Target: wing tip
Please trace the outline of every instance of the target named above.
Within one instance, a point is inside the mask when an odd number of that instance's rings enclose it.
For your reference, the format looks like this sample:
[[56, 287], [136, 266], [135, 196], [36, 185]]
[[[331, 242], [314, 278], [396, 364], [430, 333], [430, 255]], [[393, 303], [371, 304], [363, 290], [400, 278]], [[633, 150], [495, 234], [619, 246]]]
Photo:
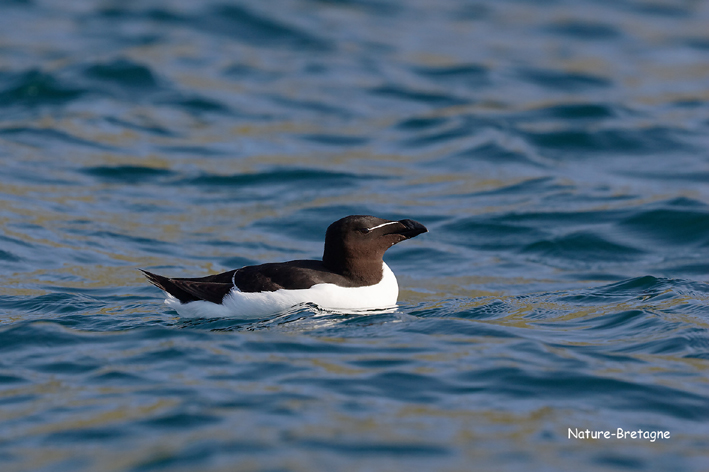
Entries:
[[167, 291], [162, 282], [161, 279], [166, 280], [170, 280], [165, 277], [152, 273], [143, 269], [138, 268], [148, 280], [150, 283], [164, 291], [168, 292]]
[[203, 282], [186, 279], [172, 279], [167, 277], [152, 273], [143, 269], [139, 269], [150, 283], [170, 295], [174, 297], [182, 303], [188, 303], [194, 301], [207, 301], [217, 304], [221, 304], [224, 298], [231, 290], [235, 286], [232, 284]]

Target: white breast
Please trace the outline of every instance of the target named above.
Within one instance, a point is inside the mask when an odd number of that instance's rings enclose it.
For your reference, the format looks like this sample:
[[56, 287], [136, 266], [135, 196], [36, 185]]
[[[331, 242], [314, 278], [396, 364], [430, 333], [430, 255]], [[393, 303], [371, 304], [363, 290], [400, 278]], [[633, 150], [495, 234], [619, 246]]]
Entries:
[[221, 304], [202, 301], [196, 301], [183, 304], [175, 298], [168, 294], [165, 303], [176, 310], [183, 317], [213, 318], [218, 317], [241, 318], [257, 318], [275, 314], [302, 303], [314, 303], [324, 309], [352, 311], [389, 308], [395, 306], [398, 298], [398, 285], [394, 274], [387, 265], [383, 262], [383, 278], [379, 283], [369, 286], [348, 288], [327, 283], [315, 285], [308, 289], [287, 290], [283, 289], [271, 292], [244, 293], [235, 288], [226, 296]]

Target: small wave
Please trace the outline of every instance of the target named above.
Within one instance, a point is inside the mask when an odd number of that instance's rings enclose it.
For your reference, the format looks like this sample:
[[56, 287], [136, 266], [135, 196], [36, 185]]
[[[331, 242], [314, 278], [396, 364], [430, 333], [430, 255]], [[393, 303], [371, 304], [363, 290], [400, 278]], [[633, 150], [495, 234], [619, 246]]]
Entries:
[[315, 182], [321, 188], [341, 188], [342, 186], [355, 185], [358, 180], [371, 178], [374, 176], [368, 176], [337, 172], [309, 169], [280, 169], [249, 174], [220, 175], [204, 173], [200, 176], [181, 180], [182, 184], [210, 187], [234, 187], [283, 186], [300, 186]]
[[169, 97], [157, 99], [155, 103], [169, 105], [191, 114], [200, 115], [205, 113], [232, 114], [232, 110], [227, 106], [220, 102], [212, 99], [199, 96], [198, 95], [184, 96], [178, 93], [173, 93]]
[[534, 118], [557, 118], [563, 120], [600, 120], [617, 117], [618, 113], [617, 108], [610, 105], [597, 103], [576, 103], [572, 104], [562, 104], [536, 109], [529, 113]]
[[456, 243], [479, 249], [494, 250], [518, 248], [535, 243], [548, 234], [543, 231], [532, 226], [517, 224], [509, 224], [502, 222], [491, 221], [486, 218], [469, 218], [444, 226], [442, 229], [455, 235], [453, 239]]
[[403, 100], [444, 107], [463, 105], [469, 103], [469, 100], [465, 99], [449, 94], [432, 91], [410, 89], [399, 85], [384, 85], [373, 89], [372, 88], [371, 93], [378, 96]]
[[149, 67], [126, 59], [117, 59], [110, 62], [93, 64], [86, 67], [84, 71], [84, 75], [89, 78], [98, 81], [98, 86], [110, 84], [119, 88], [123, 93], [132, 94], [138, 93], [143, 94], [156, 91], [160, 86], [158, 79]]
[[50, 293], [33, 297], [4, 296], [0, 298], [0, 308], [7, 310], [18, 311], [29, 314], [35, 313], [40, 314], [56, 314], [63, 315], [101, 309], [106, 303], [92, 297], [81, 294], [63, 293], [57, 293]]
[[637, 154], [675, 152], [682, 149], [691, 151], [691, 146], [676, 137], [677, 131], [666, 128], [636, 130], [632, 129], [604, 129], [596, 131], [581, 129], [568, 129], [559, 131], [522, 133], [535, 145], [544, 148], [567, 152], [574, 151], [581, 154], [596, 153], [602, 153], [606, 155], [617, 154]]
[[0, 78], [0, 106], [11, 107], [16, 106], [31, 109], [48, 105], [64, 105], [81, 97], [86, 94], [86, 90], [73, 87], [64, 83], [52, 74], [35, 69], [13, 74], [3, 74]]
[[646, 239], [654, 240], [661, 244], [686, 245], [690, 244], [709, 245], [709, 211], [692, 210], [681, 208], [660, 208], [656, 209], [640, 212], [619, 222], [618, 225], [627, 231], [631, 231]]
[[242, 6], [224, 4], [215, 6], [203, 14], [189, 18], [187, 24], [203, 30], [209, 33], [231, 37], [252, 45], [263, 47], [284, 47], [290, 49], [308, 50], [321, 52], [331, 49], [329, 42], [320, 37], [274, 18], [275, 15], [264, 15]]
[[80, 138], [66, 132], [50, 128], [23, 127], [14, 127], [0, 128], [0, 137], [12, 141], [38, 148], [47, 148], [60, 144], [70, 146], [76, 146], [85, 147], [102, 150], [115, 150], [115, 148], [100, 142]]
[[548, 240], [537, 241], [522, 248], [521, 252], [529, 254], [536, 254], [546, 259], [551, 258], [566, 259], [571, 261], [598, 262], [605, 261], [614, 262], [635, 260], [645, 252], [640, 249], [614, 242], [596, 233], [581, 231]]
[[407, 118], [399, 122], [396, 126], [398, 129], [405, 130], [411, 130], [416, 131], [438, 127], [450, 121], [448, 118], [440, 117], [425, 117], [419, 117]]
[[347, 147], [362, 146], [366, 144], [371, 140], [369, 138], [362, 136], [337, 135], [327, 134], [310, 134], [306, 135], [301, 135], [301, 139], [328, 146]]
[[700, 422], [709, 419], [709, 400], [704, 396], [686, 392], [679, 389], [658, 385], [647, 385], [626, 380], [596, 375], [561, 371], [552, 376], [532, 373], [519, 368], [496, 368], [475, 370], [458, 376], [461, 381], [470, 382], [501, 399], [540, 398], [556, 399], [562, 403], [582, 399], [589, 404], [599, 408], [623, 411], [640, 411], [650, 414], [670, 415], [677, 418]]
[[419, 75], [428, 79], [437, 84], [446, 83], [453, 85], [460, 85], [471, 88], [476, 91], [483, 87], [490, 85], [489, 69], [485, 66], [472, 64], [463, 64], [444, 67], [425, 67], [419, 66], [413, 68], [413, 71]]
[[600, 303], [610, 301], [614, 301], [620, 298], [624, 299], [628, 298], [632, 299], [641, 298], [650, 294], [662, 292], [669, 286], [669, 280], [658, 278], [649, 275], [625, 280], [599, 287], [573, 295], [562, 297], [561, 300], [579, 303]]
[[589, 89], [606, 88], [611, 86], [612, 82], [608, 79], [600, 76], [578, 73], [561, 72], [552, 70], [540, 69], [523, 69], [518, 72], [521, 79], [542, 87], [557, 90], [568, 92], [575, 92], [584, 91]]
[[568, 20], [556, 22], [548, 26], [546, 30], [554, 34], [569, 38], [587, 41], [609, 40], [618, 38], [621, 34], [619, 30], [610, 24], [606, 23], [589, 21]]
[[104, 181], [129, 184], [153, 181], [174, 175], [174, 172], [167, 169], [133, 165], [122, 165], [120, 166], [98, 166], [81, 168], [80, 172], [86, 175], [97, 178]]
[[511, 165], [509, 164], [539, 166], [539, 164], [524, 153], [519, 151], [506, 148], [496, 143], [487, 143], [482, 145], [478, 146], [458, 152], [454, 157], [470, 158], [484, 160], [501, 165]]
[[10, 252], [4, 250], [0, 250], [0, 260], [8, 262], [17, 262], [21, 260], [21, 258]]

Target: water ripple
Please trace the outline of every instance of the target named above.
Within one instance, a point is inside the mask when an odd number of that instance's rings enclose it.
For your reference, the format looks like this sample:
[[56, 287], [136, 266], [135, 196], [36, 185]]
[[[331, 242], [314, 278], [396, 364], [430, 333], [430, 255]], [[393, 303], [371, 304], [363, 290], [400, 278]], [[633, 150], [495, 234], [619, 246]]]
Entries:
[[[497, 470], [706, 470], [709, 405], [706, 372], [709, 355], [709, 217], [706, 38], [709, 11], [703, 3], [596, 2], [584, 0], [494, 2], [369, 0], [178, 1], [37, 2], [5, 1], [0, 19], [0, 160], [0, 419], [0, 469], [4, 471], [303, 470]], [[163, 294], [144, 280], [138, 267], [176, 276], [201, 276], [256, 263], [320, 257], [326, 226], [347, 214], [372, 214], [391, 219], [414, 218], [431, 231], [387, 250], [386, 261], [398, 277], [398, 308], [348, 315], [305, 304], [272, 316], [184, 320], [163, 303]], [[671, 439], [569, 439], [569, 429], [669, 431]]]

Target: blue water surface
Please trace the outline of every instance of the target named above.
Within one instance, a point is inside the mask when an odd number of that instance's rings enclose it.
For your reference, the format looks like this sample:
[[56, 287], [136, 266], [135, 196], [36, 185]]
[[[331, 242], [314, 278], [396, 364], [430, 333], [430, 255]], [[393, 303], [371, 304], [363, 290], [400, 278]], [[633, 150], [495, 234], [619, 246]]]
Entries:
[[[10, 0], [0, 7], [0, 471], [492, 471], [569, 470], [704, 471], [709, 464], [709, 21], [709, 1], [464, 0], [89, 1]], [[356, 316], [325, 312], [316, 306], [301, 306], [269, 318], [183, 320], [163, 304], [162, 294], [144, 280], [137, 267], [175, 276], [199, 276], [256, 263], [320, 257], [326, 226], [349, 213], [421, 220], [431, 231], [391, 249], [385, 259], [397, 275], [401, 289], [398, 311]], [[569, 437], [587, 429], [616, 435], [606, 440]], [[654, 438], [617, 436], [619, 430], [653, 432]]]

